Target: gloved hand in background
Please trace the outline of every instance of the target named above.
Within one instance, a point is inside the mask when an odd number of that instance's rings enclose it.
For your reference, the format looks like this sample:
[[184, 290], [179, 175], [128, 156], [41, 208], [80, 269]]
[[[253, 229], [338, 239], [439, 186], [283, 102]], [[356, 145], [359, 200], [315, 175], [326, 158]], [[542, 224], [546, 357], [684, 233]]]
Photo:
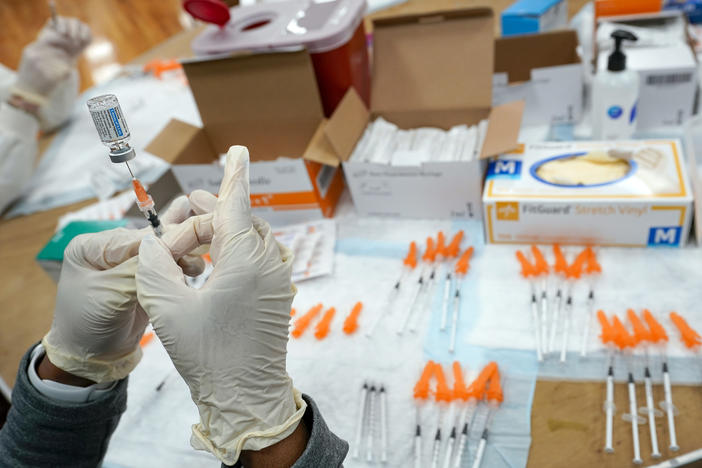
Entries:
[[42, 29], [36, 41], [27, 46], [24, 50], [18, 71], [16, 82], [10, 93], [37, 107], [35, 113], [40, 121], [42, 130], [46, 131], [57, 127], [68, 118], [78, 94], [79, 80], [75, 65], [78, 57], [91, 41], [91, 32], [88, 26], [75, 18], [58, 17], [55, 24], [50, 20]]
[[[276, 444], [295, 432], [307, 406], [286, 372], [286, 352], [291, 303], [296, 290], [291, 281], [292, 255], [288, 249], [277, 243], [268, 224], [251, 215], [249, 192], [249, 159], [246, 147], [232, 146], [228, 152], [225, 173], [218, 197], [194, 191], [190, 201], [205, 211], [215, 204], [210, 231], [207, 219], [201, 219], [190, 233], [190, 246], [184, 236], [180, 246], [173, 247], [169, 239], [150, 236], [143, 240], [139, 249], [139, 263], [136, 275], [138, 298], [179, 373], [187, 384], [200, 415], [200, 422], [194, 425], [191, 443], [194, 448], [211, 452], [227, 465], [235, 464], [243, 451], [258, 451]], [[181, 253], [210, 241], [214, 271], [200, 290], [191, 289], [184, 283], [182, 271], [175, 261]], [[290, 466], [304, 450], [306, 438], [300, 452], [287, 462], [278, 460], [276, 466]]]
[[[53, 322], [50, 330], [42, 341], [51, 364], [68, 373], [98, 383], [109, 382], [125, 378], [138, 363], [142, 354], [139, 343], [149, 319], [137, 302], [135, 276], [139, 243], [152, 230], [148, 227], [140, 230], [117, 229], [78, 236], [66, 247], [58, 288]], [[181, 224], [192, 213], [188, 198], [183, 196], [174, 200], [170, 208], [160, 217], [170, 242], [178, 250], [179, 239], [188, 237], [194, 218]], [[181, 264], [185, 273], [194, 276], [202, 272], [205, 264], [199, 256], [185, 256], [190, 251], [181, 253]]]
[[91, 33], [89, 27], [75, 18], [58, 17], [55, 25], [51, 20], [44, 26], [36, 41], [27, 46], [24, 50], [18, 71], [17, 82], [14, 88], [21, 93], [46, 98], [56, 85], [61, 81], [66, 78], [74, 67], [77, 58], [91, 40]]

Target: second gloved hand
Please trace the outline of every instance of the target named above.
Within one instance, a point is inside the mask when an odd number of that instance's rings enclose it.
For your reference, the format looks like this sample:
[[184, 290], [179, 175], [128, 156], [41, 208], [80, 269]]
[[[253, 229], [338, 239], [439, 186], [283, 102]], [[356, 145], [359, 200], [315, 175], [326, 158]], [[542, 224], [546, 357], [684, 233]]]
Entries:
[[[57, 294], [53, 322], [49, 332], [42, 341], [51, 363], [68, 373], [99, 383], [114, 381], [126, 377], [141, 359], [141, 350], [138, 344], [148, 322], [147, 317], [137, 302], [135, 276], [137, 265], [137, 254], [141, 240], [152, 228], [138, 230], [117, 229], [79, 236], [73, 239], [65, 250]], [[208, 219], [211, 215], [186, 219], [191, 211], [188, 199], [184, 196], [176, 199], [161, 218], [166, 230], [165, 234], [176, 251], [182, 244], [181, 239], [187, 238], [197, 220]], [[179, 261], [189, 275], [199, 274], [205, 266], [201, 258], [188, 256]], [[178, 252], [178, 258], [183, 257], [188, 252]]]
[[26, 47], [21, 60], [14, 92], [22, 95], [26, 98], [36, 101], [47, 97], [54, 87], [67, 77], [73, 68], [77, 57], [90, 42], [91, 38], [91, 33], [88, 26], [75, 18], [58, 17], [56, 23], [49, 21], [41, 31], [36, 41]]
[[173, 259], [176, 254], [167, 239], [147, 238], [141, 243], [137, 276], [138, 297], [176, 368], [187, 384], [200, 415], [200, 422], [193, 426], [192, 445], [197, 449], [210, 451], [226, 464], [234, 465], [243, 450], [260, 450], [284, 439], [296, 429], [307, 406], [286, 372], [286, 351], [291, 302], [296, 291], [291, 282], [292, 255], [288, 249], [277, 243], [268, 224], [250, 215], [248, 152], [245, 147], [235, 146], [229, 149], [224, 177], [211, 222], [214, 235], [208, 232], [205, 220], [191, 232], [191, 245], [177, 250], [188, 251], [200, 244], [210, 242], [214, 271], [200, 290], [191, 289], [184, 283], [181, 270]]

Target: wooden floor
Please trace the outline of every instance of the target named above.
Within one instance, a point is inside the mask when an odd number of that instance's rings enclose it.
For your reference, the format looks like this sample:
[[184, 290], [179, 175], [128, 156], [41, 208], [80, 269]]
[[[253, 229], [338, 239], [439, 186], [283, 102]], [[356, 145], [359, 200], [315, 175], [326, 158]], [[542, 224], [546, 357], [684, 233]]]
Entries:
[[[191, 27], [193, 22], [181, 6], [181, 0], [56, 0], [57, 11], [59, 15], [79, 18], [92, 28], [94, 39], [79, 61], [82, 89], [107, 80], [115, 74], [120, 64], [124, 64], [185, 28]], [[24, 47], [35, 39], [40, 30], [51, 16], [47, 0], [0, 0], [0, 22], [3, 26], [0, 35], [0, 63], [13, 69], [17, 68]]]

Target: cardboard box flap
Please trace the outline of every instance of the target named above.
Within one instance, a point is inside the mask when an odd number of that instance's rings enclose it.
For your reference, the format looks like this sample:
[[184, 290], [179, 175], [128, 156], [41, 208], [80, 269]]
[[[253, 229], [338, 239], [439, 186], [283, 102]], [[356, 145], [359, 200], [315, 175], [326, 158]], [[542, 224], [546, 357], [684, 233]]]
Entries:
[[307, 148], [303, 157], [308, 160], [336, 167], [342, 161], [346, 161], [350, 156], [368, 124], [369, 118], [369, 112], [356, 90], [351, 86], [329, 119], [320, 125]]
[[518, 140], [525, 103], [522, 101], [514, 101], [493, 108], [490, 113], [489, 123], [480, 157], [481, 159], [501, 154], [515, 149], [518, 145]]
[[371, 108], [372, 112], [469, 108], [473, 107], [488, 108], [492, 105], [493, 46], [494, 42], [493, 14], [490, 8], [475, 8], [377, 19], [373, 22], [374, 44]]
[[216, 159], [217, 155], [211, 145], [203, 129], [176, 119], [171, 119], [152, 141], [147, 146], [145, 150], [150, 153], [163, 159], [172, 164], [186, 164], [209, 163]]
[[231, 145], [240, 144], [248, 146], [253, 160], [272, 160], [281, 156], [301, 157], [323, 117], [322, 108], [309, 52], [303, 51], [256, 54], [186, 62], [183, 65], [204, 125], [215, 151], [225, 153]]
[[564, 30], [537, 34], [498, 38], [495, 42], [495, 52], [494, 72], [499, 73], [507, 73], [510, 83], [529, 81], [531, 77], [531, 69], [541, 68], [581, 62], [575, 51], [578, 43], [576, 32], [572, 30]]
[[318, 127], [316, 132], [310, 140], [308, 145], [303, 155], [305, 160], [316, 162], [330, 166], [337, 167], [340, 163], [340, 158], [328, 140], [325, 130], [328, 124], [328, 121], [324, 120]]
[[330, 118], [325, 129], [325, 134], [330, 144], [338, 156], [340, 160], [346, 161], [350, 156], [358, 141], [361, 137], [369, 121], [369, 112], [364, 103], [354, 88], [351, 86], [335, 111]]

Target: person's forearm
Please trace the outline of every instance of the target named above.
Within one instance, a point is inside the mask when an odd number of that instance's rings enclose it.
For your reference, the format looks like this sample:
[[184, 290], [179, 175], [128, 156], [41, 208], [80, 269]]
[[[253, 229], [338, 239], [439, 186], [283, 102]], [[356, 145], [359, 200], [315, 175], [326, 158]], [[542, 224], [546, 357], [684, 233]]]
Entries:
[[[348, 451], [348, 443], [335, 435], [327, 426], [317, 406], [309, 396], [302, 395], [307, 404], [307, 410], [296, 430], [287, 438], [268, 448], [260, 451], [242, 451], [240, 458], [235, 467], [252, 468], [269, 467], [315, 468], [319, 467], [332, 468], [341, 467]], [[225, 464], [221, 468], [228, 468]]]
[[241, 452], [240, 460], [242, 465], [247, 468], [280, 467], [291, 467], [302, 455], [306, 449], [309, 437], [309, 433], [304, 422], [301, 420], [296, 429], [291, 435], [277, 443], [262, 450], [258, 451], [245, 450]]
[[94, 384], [95, 382], [89, 380], [69, 373], [57, 367], [49, 360], [48, 356], [44, 355], [39, 364], [36, 370], [39, 377], [45, 380], [49, 380], [67, 385], [70, 385], [80, 387], [85, 387]]
[[86, 403], [76, 403], [62, 402], [42, 395], [29, 381], [28, 368], [30, 361], [30, 351], [21, 362], [12, 396], [12, 404], [5, 424], [0, 431], [0, 466], [56, 466], [91, 467], [98, 466], [106, 451], [109, 439], [126, 407], [126, 379], [117, 383], [113, 389]]

